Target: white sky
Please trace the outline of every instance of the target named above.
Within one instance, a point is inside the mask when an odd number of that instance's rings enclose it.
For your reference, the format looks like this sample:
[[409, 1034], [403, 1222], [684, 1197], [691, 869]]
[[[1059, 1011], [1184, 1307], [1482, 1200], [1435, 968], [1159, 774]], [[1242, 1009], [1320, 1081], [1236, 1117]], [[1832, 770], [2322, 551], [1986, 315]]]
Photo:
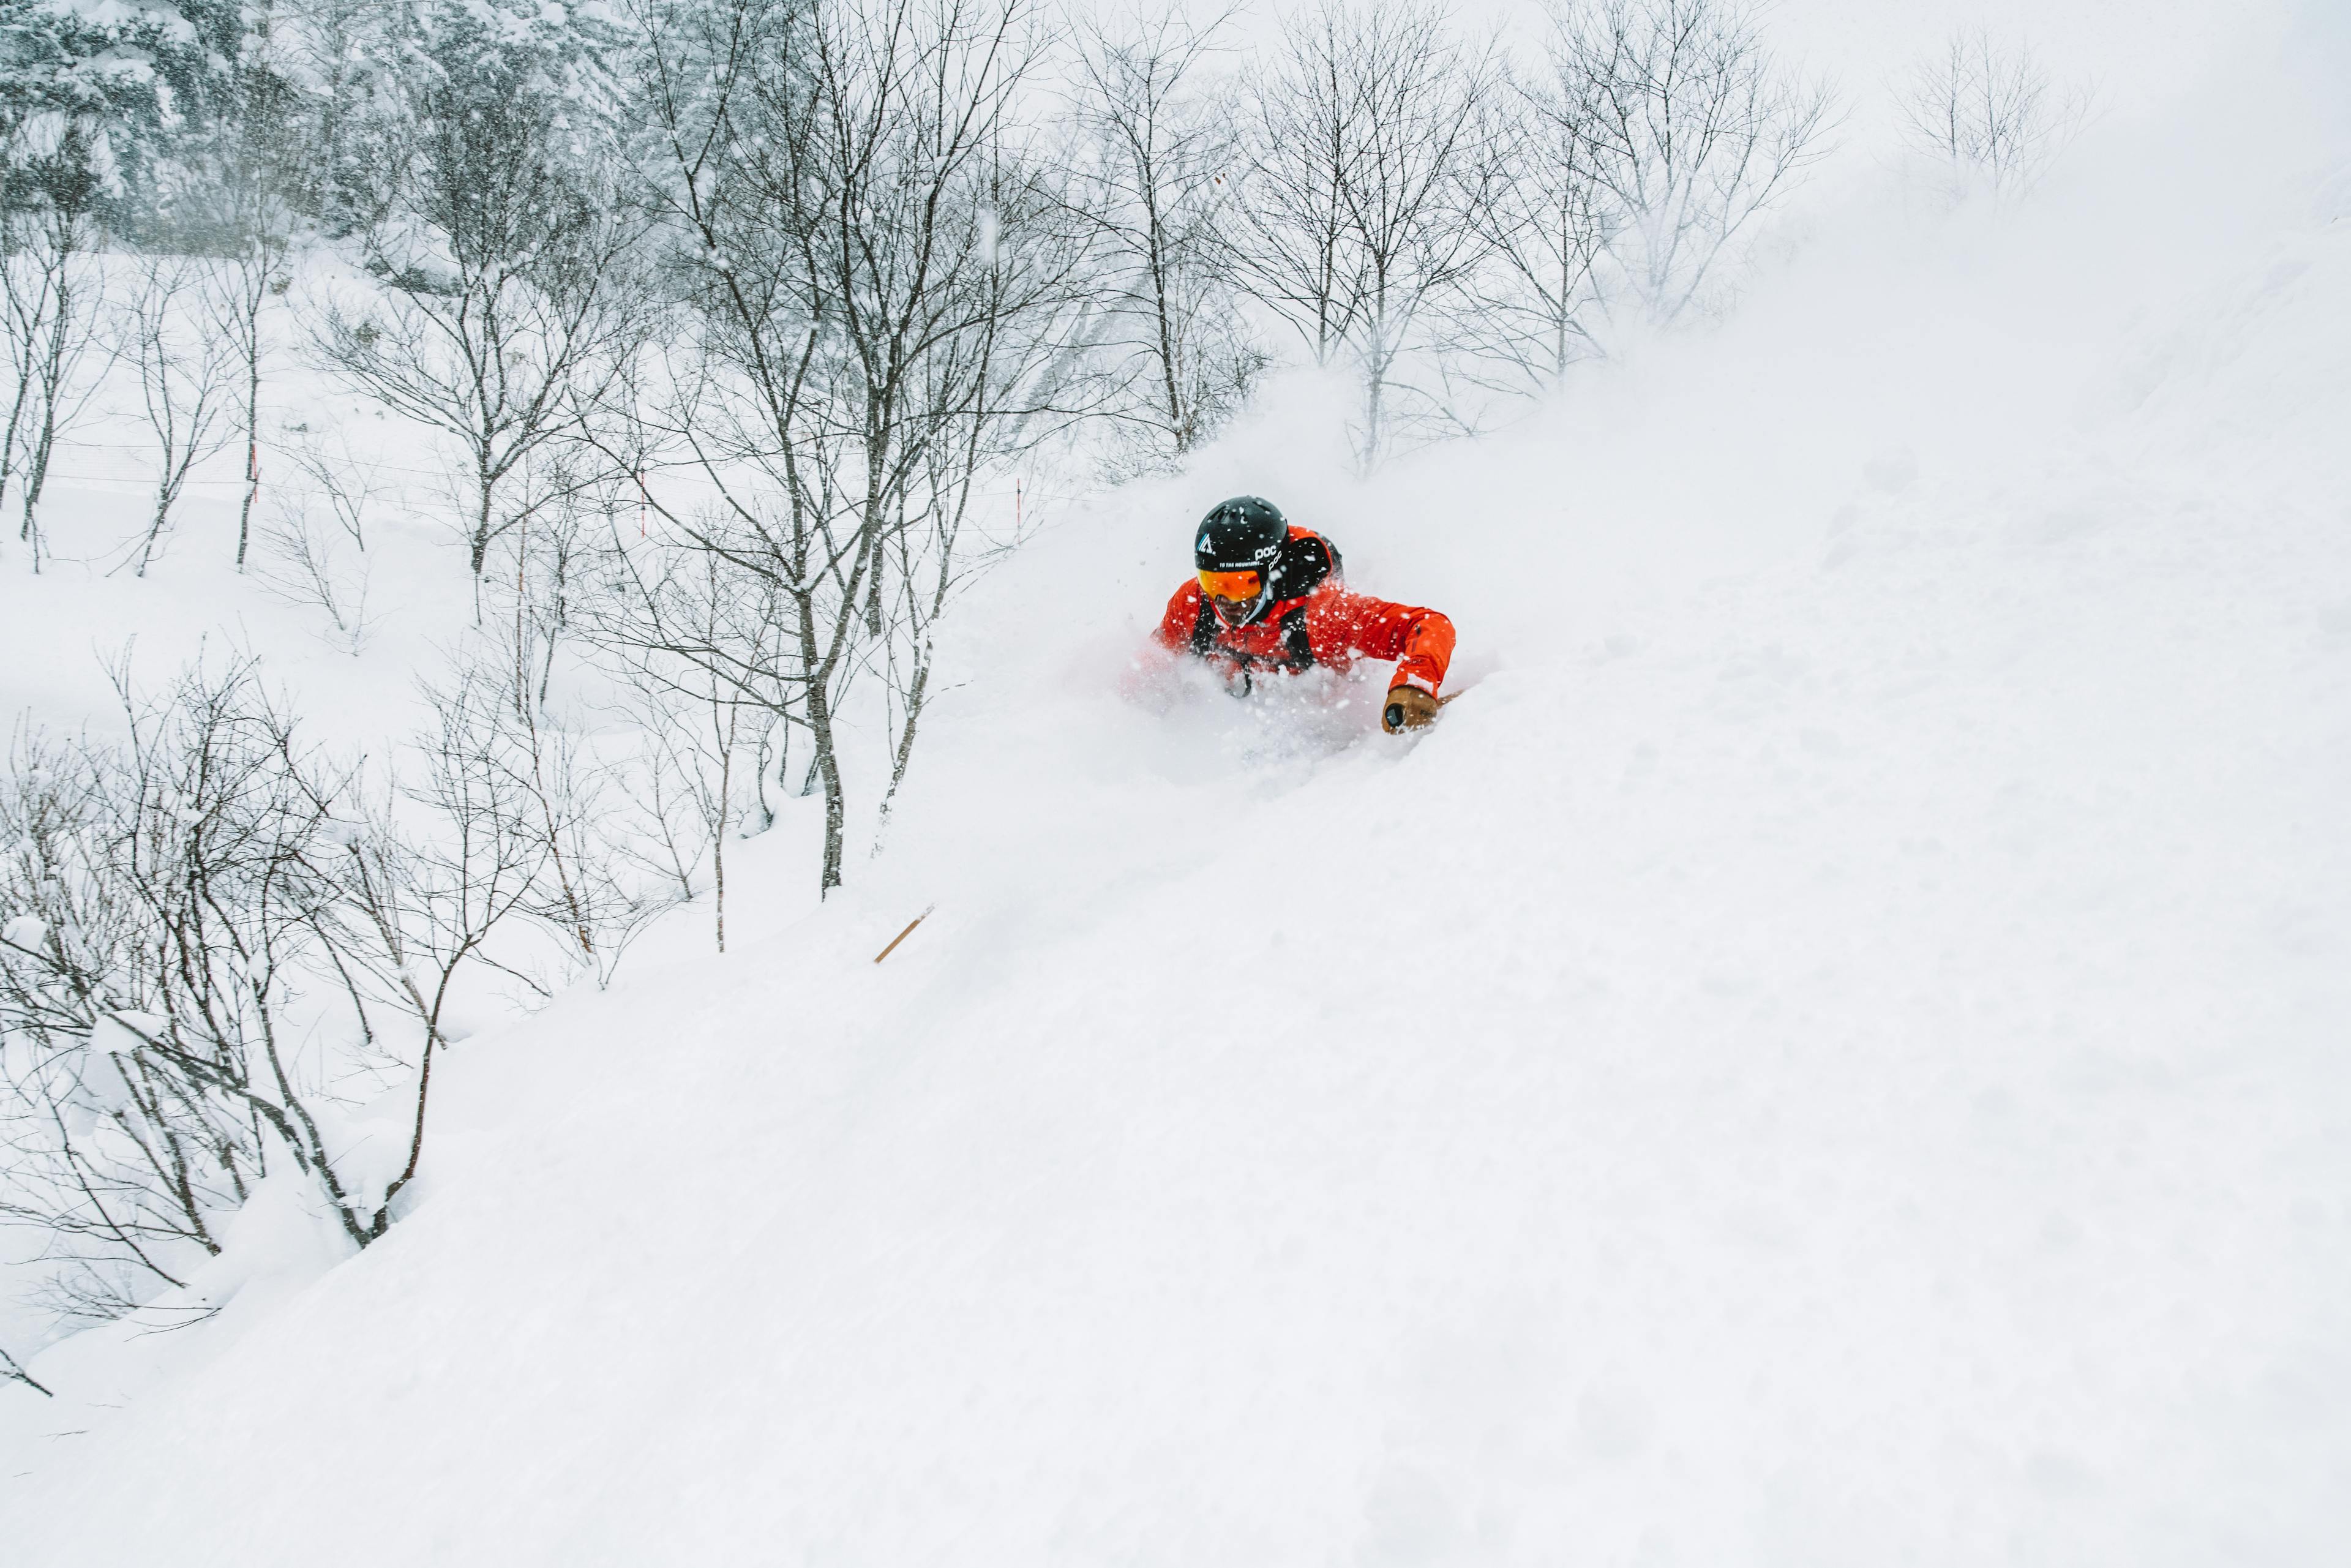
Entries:
[[[2179, 89], [2240, 40], [2266, 47], [2281, 31], [2289, 7], [2280, 0], [1773, 0], [1762, 6], [1769, 34], [1787, 59], [1834, 78], [1848, 113], [1847, 136], [1866, 142], [1886, 129], [1886, 85], [1959, 27], [1987, 26], [2001, 38], [2026, 43], [2062, 79], [2095, 81], [2109, 110], [2129, 110]], [[1457, 13], [1465, 24], [1485, 23], [1515, 36], [1539, 36], [1549, 8], [1541, 0], [1457, 0]], [[1273, 18], [1298, 7], [1296, 4], [1254, 5], [1234, 15], [1236, 38], [1259, 36]], [[1218, 8], [1211, 4], [1195, 6], [1204, 16]]]

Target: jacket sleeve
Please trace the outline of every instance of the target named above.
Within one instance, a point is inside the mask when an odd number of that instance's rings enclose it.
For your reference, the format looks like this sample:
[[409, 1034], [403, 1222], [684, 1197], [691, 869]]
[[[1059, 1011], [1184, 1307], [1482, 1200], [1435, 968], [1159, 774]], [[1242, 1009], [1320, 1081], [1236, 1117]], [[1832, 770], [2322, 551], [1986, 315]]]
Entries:
[[1153, 636], [1153, 641], [1168, 651], [1180, 653], [1189, 653], [1199, 613], [1201, 590], [1197, 579], [1187, 579], [1170, 599], [1162, 621]]
[[1342, 590], [1330, 594], [1325, 603], [1310, 612], [1308, 630], [1319, 661], [1328, 653], [1343, 652], [1373, 659], [1395, 661], [1396, 668], [1390, 685], [1410, 685], [1435, 695], [1443, 682], [1456, 642], [1455, 629], [1447, 617], [1430, 609], [1399, 604]]

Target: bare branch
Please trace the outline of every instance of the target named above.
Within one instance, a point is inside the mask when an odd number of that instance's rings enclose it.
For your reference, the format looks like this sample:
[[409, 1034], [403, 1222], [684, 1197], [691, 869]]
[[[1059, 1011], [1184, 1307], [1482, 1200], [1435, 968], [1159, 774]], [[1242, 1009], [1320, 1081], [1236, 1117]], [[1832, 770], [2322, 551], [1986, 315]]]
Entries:
[[1258, 88], [1242, 198], [1250, 219], [1243, 260], [1253, 293], [1297, 330], [1317, 365], [1343, 365], [1358, 376], [1363, 398], [1353, 431], [1358, 465], [1367, 472], [1402, 433], [1423, 422], [1434, 408], [1410, 371], [1440, 312], [1483, 256], [1483, 235], [1468, 214], [1496, 147], [1478, 137], [1478, 107], [1500, 83], [1499, 53], [1491, 43], [1467, 45], [1452, 35], [1447, 10], [1433, 0], [1373, 0], [1364, 6], [1328, 0], [1287, 25], [1277, 65]]
[[1986, 184], [1997, 199], [2013, 199], [2027, 192], [2081, 132], [2092, 98], [2083, 87], [2059, 87], [2026, 45], [2004, 43], [1981, 26], [1954, 32], [1938, 55], [1916, 67], [1900, 91], [1900, 106], [1910, 147], [1942, 165], [1958, 195], [1970, 182]]

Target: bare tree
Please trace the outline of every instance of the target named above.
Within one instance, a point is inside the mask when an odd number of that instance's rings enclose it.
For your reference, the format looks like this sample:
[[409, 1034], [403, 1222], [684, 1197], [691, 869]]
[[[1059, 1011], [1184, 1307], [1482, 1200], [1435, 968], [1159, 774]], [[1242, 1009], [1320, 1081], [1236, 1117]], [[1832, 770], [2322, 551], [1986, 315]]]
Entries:
[[544, 468], [550, 446], [601, 396], [630, 359], [647, 322], [629, 263], [636, 228], [611, 184], [569, 149], [554, 89], [493, 57], [468, 61], [440, 58], [424, 78], [416, 134], [392, 212], [366, 235], [370, 263], [384, 281], [380, 296], [364, 304], [324, 300], [318, 344], [325, 363], [353, 387], [455, 442], [462, 453], [464, 528], [475, 576], [484, 572], [491, 545], [562, 494], [561, 475]]
[[[716, 888], [718, 950], [724, 951], [725, 865], [723, 835], [732, 819], [731, 798], [720, 797], [712, 784], [693, 708], [655, 689], [638, 687], [628, 693], [631, 719], [644, 738], [632, 781], [632, 800], [643, 829], [625, 841], [622, 851], [631, 862], [664, 884], [673, 886], [681, 903]], [[724, 708], [722, 717], [737, 721], [719, 731], [725, 752], [718, 773], [731, 771], [726, 765], [748, 760], [750, 726], [742, 724], [739, 704]]]
[[366, 553], [353, 542], [350, 529], [321, 527], [309, 498], [298, 494], [277, 500], [274, 517], [262, 535], [263, 556], [256, 576], [270, 591], [290, 602], [322, 610], [332, 628], [331, 645], [357, 656], [379, 618], [368, 609], [371, 573]]
[[[357, 1247], [382, 1236], [423, 1156], [434, 1057], [451, 1039], [445, 1009], [461, 974], [477, 965], [537, 984], [489, 942], [512, 915], [547, 903], [551, 831], [496, 664], [474, 666], [434, 695], [436, 721], [412, 783], [374, 789], [301, 741], [292, 716], [260, 687], [250, 659], [188, 669], [159, 695], [133, 687], [125, 660], [112, 671], [124, 705], [120, 744], [64, 743], [20, 731], [0, 782], [0, 1221], [40, 1231], [52, 1304], [71, 1318], [106, 1319], [143, 1305], [222, 1247], [220, 1220], [288, 1159]], [[354, 1136], [338, 1121], [339, 1082], [413, 1072], [406, 1156]], [[377, 1027], [386, 1003], [414, 1022], [413, 1049]]]
[[[788, 614], [769, 580], [682, 537], [624, 540], [616, 530], [596, 565], [603, 586], [586, 599], [583, 633], [628, 694], [634, 720], [657, 749], [671, 727], [696, 733], [696, 740], [681, 747], [676, 761], [698, 763], [700, 712], [715, 714], [750, 754], [746, 769], [759, 828], [772, 825], [775, 814], [765, 795], [772, 758], [775, 780], [789, 786], [799, 688]], [[658, 843], [639, 858], [692, 898], [700, 892], [699, 869], [712, 827], [686, 767], [652, 769], [646, 779], [647, 817]], [[693, 538], [718, 525], [706, 513]], [[815, 786], [812, 773], [794, 793], [806, 794]]]
[[360, 652], [377, 619], [368, 607], [371, 572], [367, 549], [367, 528], [383, 485], [382, 465], [360, 457], [340, 434], [330, 442], [325, 435], [299, 426], [286, 451], [299, 479], [278, 489], [271, 523], [264, 529], [258, 577], [266, 588], [288, 601], [324, 611], [333, 631], [329, 643], [354, 655]]
[[[127, 739], [119, 746], [69, 745], [20, 734], [0, 795], [0, 1222], [34, 1226], [47, 1238], [52, 1302], [72, 1317], [114, 1317], [184, 1281], [188, 1265], [221, 1249], [220, 1224], [274, 1163], [289, 1159], [357, 1247], [381, 1238], [422, 1158], [434, 1054], [449, 1040], [444, 1010], [459, 972], [476, 963], [520, 975], [486, 949], [492, 932], [539, 894], [549, 851], [529, 780], [518, 771], [505, 686], [461, 682], [438, 707], [418, 783], [366, 795], [356, 774], [301, 743], [293, 718], [260, 688], [249, 658], [190, 669], [158, 697], [140, 693], [118, 664]], [[413, 1064], [411, 1134], [404, 1156], [353, 1137], [337, 1121], [338, 1079], [408, 1071]], [[388, 1001], [418, 1025], [414, 1056], [380, 1032], [371, 1014]], [[413, 831], [394, 817], [402, 800], [422, 818]]]
[[45, 543], [38, 525], [38, 507], [57, 444], [86, 408], [98, 384], [86, 361], [109, 350], [103, 334], [105, 285], [96, 253], [100, 235], [96, 214], [102, 184], [80, 130], [69, 121], [51, 146], [36, 152], [20, 141], [16, 148], [30, 198], [26, 205], [0, 215], [0, 301], [13, 379], [7, 424], [0, 438], [0, 488], [22, 467], [22, 517], [19, 538], [30, 546], [34, 571], [39, 571]]
[[1771, 54], [1746, 0], [1599, 0], [1584, 8], [1556, 12], [1544, 102], [1547, 154], [1564, 163], [1554, 177], [1590, 183], [1603, 276], [1599, 298], [1613, 309], [1622, 301], [1649, 322], [1670, 323], [1689, 309], [1722, 275], [1749, 227], [1824, 152], [1832, 109], [1827, 89], [1794, 78]]
[[325, 434], [304, 428], [296, 430], [287, 453], [306, 482], [311, 498], [324, 503], [337, 528], [358, 551], [367, 550], [367, 523], [385, 486], [383, 464], [359, 456], [346, 438], [339, 434], [330, 442]]
[[1224, 230], [1239, 156], [1233, 92], [1201, 81], [1222, 17], [1198, 27], [1175, 14], [1136, 10], [1113, 27], [1098, 18], [1081, 23], [1077, 46], [1077, 110], [1087, 134], [1093, 184], [1083, 211], [1096, 228], [1119, 304], [1106, 324], [1103, 343], [1120, 394], [1110, 413], [1142, 432], [1148, 453], [1160, 463], [1180, 457], [1206, 438], [1245, 397], [1270, 358], [1251, 338], [1234, 297], [1232, 237]]
[[[519, 907], [555, 936], [566, 969], [589, 972], [600, 986], [608, 984], [630, 945], [664, 906], [630, 874], [626, 841], [633, 827], [626, 798], [614, 799], [618, 772], [580, 729], [545, 700], [547, 629], [554, 618], [543, 601], [554, 585], [533, 576], [527, 534], [519, 542], [511, 600], [455, 658], [454, 691], [480, 693], [464, 699], [470, 706], [496, 714], [497, 726], [489, 737], [520, 793], [523, 818], [542, 856], [541, 872]], [[455, 699], [436, 695], [436, 706]]]
[[128, 773], [112, 755], [19, 728], [0, 789], [0, 1223], [36, 1230], [44, 1239], [48, 1303], [68, 1318], [98, 1322], [121, 1314], [156, 1291], [182, 1284], [186, 1261], [218, 1252], [217, 1218], [242, 1201], [261, 1167], [261, 1151], [250, 1127], [153, 1061], [143, 1059], [118, 1019], [158, 1019], [166, 972], [132, 881], [124, 828]]
[[595, 473], [592, 450], [572, 444], [551, 462], [555, 503], [518, 528], [514, 542], [513, 636], [525, 673], [530, 672], [532, 699], [544, 710], [565, 641], [577, 630], [585, 601], [604, 585], [591, 569], [611, 535], [634, 480], [609, 468]]
[[601, 988], [610, 984], [630, 947], [670, 903], [634, 876], [626, 844], [635, 826], [625, 802], [613, 798], [622, 776], [574, 734], [553, 727], [525, 708], [517, 729], [517, 758], [534, 810], [532, 821], [547, 852], [549, 871], [522, 910], [557, 936], [567, 971], [584, 974]]
[[483, 666], [460, 664], [444, 680], [424, 686], [434, 722], [412, 747], [421, 758], [421, 773], [396, 791], [425, 814], [421, 832], [401, 829], [391, 799], [369, 808], [368, 820], [383, 826], [344, 845], [355, 903], [382, 943], [381, 957], [431, 1040], [443, 1040], [442, 1017], [457, 974], [478, 956], [500, 923], [528, 902], [546, 867], [549, 851], [528, 786], [513, 766], [508, 702], [502, 685]]
[[[910, 486], [883, 543], [884, 580], [890, 586], [889, 627], [881, 643], [890, 755], [889, 780], [880, 804], [874, 850], [878, 854], [899, 792], [905, 779], [924, 718], [934, 697], [937, 630], [956, 595], [988, 565], [1022, 541], [1010, 528], [987, 529], [979, 525], [977, 487], [985, 466], [975, 451], [936, 441], [925, 452], [922, 483]], [[979, 421], [966, 421], [959, 433], [974, 444], [985, 434]]]
[[140, 693], [118, 664], [126, 739], [116, 747], [20, 747], [8, 795], [30, 835], [0, 884], [8, 913], [0, 968], [8, 1071], [0, 1085], [0, 1117], [12, 1150], [1, 1217], [47, 1234], [58, 1306], [78, 1316], [116, 1316], [183, 1280], [187, 1262], [220, 1250], [219, 1218], [243, 1202], [276, 1153], [290, 1159], [360, 1246], [383, 1233], [389, 1208], [325, 1113], [329, 1092], [299, 1056], [336, 1019], [315, 983], [340, 970], [335, 883], [324, 868], [347, 776], [298, 742], [291, 717], [260, 691], [249, 660], [188, 671], [158, 697]]
[[1498, 153], [1481, 167], [1481, 185], [1467, 214], [1484, 245], [1484, 261], [1468, 278], [1450, 323], [1464, 350], [1463, 374], [1498, 390], [1538, 392], [1555, 385], [1573, 364], [1602, 352], [1595, 319], [1605, 310], [1600, 267], [1627, 218], [1593, 173], [1576, 110], [1552, 76], [1512, 74], [1504, 90], [1479, 106], [1478, 132]]
[[617, 592], [602, 602], [591, 634], [621, 678], [646, 747], [637, 806], [646, 831], [626, 853], [690, 899], [705, 891], [701, 871], [709, 866], [716, 947], [726, 951], [726, 845], [741, 817], [737, 800], [759, 781], [758, 737], [790, 722], [787, 684], [777, 674], [783, 654], [782, 619], [742, 595], [762, 588], [714, 551], [654, 544], [632, 554], [617, 548], [609, 570]]
[[1354, 427], [1357, 463], [1368, 472], [1405, 422], [1432, 410], [1426, 390], [1414, 385], [1407, 363], [1436, 314], [1481, 256], [1480, 235], [1468, 215], [1490, 146], [1476, 135], [1477, 107], [1499, 84], [1499, 56], [1491, 45], [1467, 46], [1453, 36], [1447, 9], [1431, 0], [1373, 0], [1362, 6], [1329, 0], [1287, 25], [1277, 62], [1257, 90], [1249, 170], [1241, 193], [1252, 219], [1249, 267], [1256, 295], [1296, 329], [1319, 365], [1343, 365], [1358, 377], [1362, 399]]
[[[354, 961], [422, 1027], [406, 1162], [383, 1190], [385, 1208], [417, 1174], [423, 1159], [434, 1056], [448, 1044], [444, 1019], [460, 974], [476, 963], [502, 968], [487, 949], [492, 935], [529, 899], [547, 863], [547, 848], [531, 822], [528, 793], [510, 766], [503, 698], [492, 684], [461, 672], [456, 679], [427, 689], [435, 725], [418, 740], [422, 776], [365, 807], [362, 831], [345, 835], [330, 864], [343, 894]], [[422, 831], [403, 828], [397, 807], [402, 797], [424, 814]]]
[[135, 550], [135, 575], [143, 579], [169, 527], [171, 514], [193, 467], [225, 445], [233, 427], [232, 366], [225, 340], [196, 318], [204, 277], [202, 264], [180, 257], [150, 256], [139, 258], [137, 282], [120, 314], [122, 337], [137, 371], [144, 413], [155, 444], [158, 469], [152, 515]]
[[268, 301], [286, 293], [290, 282], [286, 267], [291, 244], [291, 215], [279, 199], [265, 189], [238, 193], [232, 253], [216, 262], [206, 295], [207, 312], [217, 331], [232, 347], [241, 374], [235, 408], [236, 428], [246, 446], [245, 488], [241, 496], [235, 563], [243, 570], [247, 561], [254, 509], [261, 482], [260, 412], [264, 365], [272, 346], [267, 323]]
[[2014, 198], [2031, 188], [2079, 133], [2091, 104], [2087, 89], [2059, 87], [2025, 44], [2001, 42], [1983, 26], [1958, 30], [1947, 40], [1940, 53], [1915, 68], [1901, 91], [1900, 103], [1911, 147], [1942, 164], [1957, 188], [1980, 181], [1999, 198]]
[[807, 731], [827, 810], [821, 889], [840, 884], [848, 807], [839, 759], [838, 707], [865, 643], [884, 634], [886, 541], [940, 444], [995, 465], [1071, 417], [1076, 363], [1084, 346], [1081, 278], [1087, 243], [1049, 161], [1029, 155], [1020, 104], [1040, 48], [1021, 0], [884, 0], [803, 10], [774, 0], [734, 0], [726, 5], [648, 5], [640, 10], [642, 97], [658, 150], [647, 189], [674, 240], [672, 266], [695, 324], [684, 353], [673, 357], [662, 434], [683, 450], [716, 504], [705, 511], [653, 499], [670, 531], [760, 585], [755, 598], [782, 616], [784, 657], [768, 674], [789, 687], [790, 716]]
[[337, 807], [350, 780], [299, 742], [292, 716], [261, 690], [251, 662], [238, 659], [218, 673], [191, 669], [161, 698], [141, 696], [119, 668], [128, 735], [111, 832], [157, 977], [152, 1013], [112, 1012], [129, 1040], [122, 1053], [205, 1113], [196, 1125], [243, 1128], [286, 1153], [324, 1199], [351, 1242], [362, 1246], [381, 1235], [390, 1219], [379, 1188], [355, 1176], [321, 1116], [321, 1087], [296, 1056], [306, 1035], [304, 993], [334, 932], [335, 883], [324, 870], [336, 840]]
[[248, 15], [236, 57], [226, 62], [212, 125], [203, 140], [199, 173], [169, 229], [150, 248], [170, 247], [206, 258], [202, 299], [204, 322], [236, 369], [232, 417], [245, 447], [245, 488], [241, 500], [235, 563], [241, 571], [246, 565], [260, 482], [261, 394], [265, 367], [274, 345], [269, 307], [289, 290], [288, 262], [297, 225], [289, 196], [298, 188], [306, 154], [294, 78], [298, 54], [287, 40], [299, 30], [274, 13], [273, 0], [263, 0]]

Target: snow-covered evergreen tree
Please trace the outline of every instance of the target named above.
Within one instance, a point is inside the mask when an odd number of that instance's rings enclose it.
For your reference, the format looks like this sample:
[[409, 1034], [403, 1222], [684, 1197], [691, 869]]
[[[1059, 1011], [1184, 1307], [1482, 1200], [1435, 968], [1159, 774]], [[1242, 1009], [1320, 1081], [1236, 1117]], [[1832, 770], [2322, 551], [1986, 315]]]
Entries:
[[187, 152], [228, 108], [246, 31], [245, 9], [235, 0], [191, 0], [136, 6], [87, 6], [66, 0], [0, 0], [0, 127], [9, 138], [8, 198], [12, 204], [38, 200], [46, 183], [91, 178], [115, 224], [138, 224], [186, 182]]

